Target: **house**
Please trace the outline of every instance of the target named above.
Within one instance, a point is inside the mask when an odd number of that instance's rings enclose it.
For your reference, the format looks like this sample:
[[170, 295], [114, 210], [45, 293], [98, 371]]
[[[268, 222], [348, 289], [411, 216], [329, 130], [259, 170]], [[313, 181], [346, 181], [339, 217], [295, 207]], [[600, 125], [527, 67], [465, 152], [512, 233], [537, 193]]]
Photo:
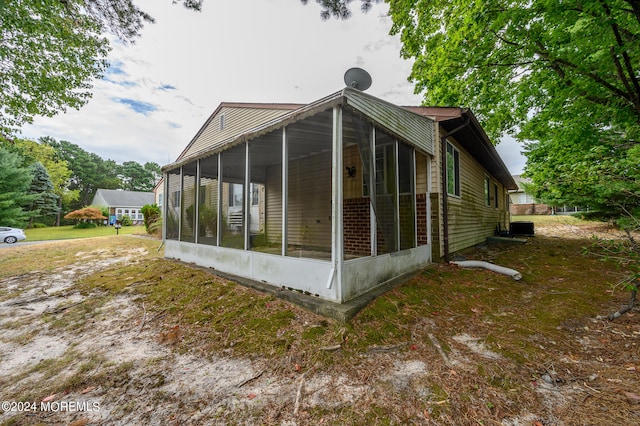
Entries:
[[153, 192], [128, 191], [107, 189], [98, 189], [95, 194], [91, 205], [108, 208], [109, 212], [109, 224], [111, 225], [117, 220], [121, 220], [124, 216], [128, 216], [134, 225], [139, 225], [143, 224], [144, 220], [141, 210], [144, 205], [155, 203], [155, 197]]
[[509, 192], [510, 202], [510, 215], [547, 215], [551, 214], [566, 215], [588, 211], [590, 209], [579, 206], [568, 205], [566, 204], [550, 206], [546, 204], [538, 202], [532, 195], [527, 192], [527, 184], [531, 181], [519, 175], [514, 175], [513, 178], [518, 188]]
[[289, 288], [342, 304], [397, 277], [418, 270], [433, 261], [448, 260], [451, 253], [479, 243], [509, 226], [508, 191], [517, 186], [471, 111], [463, 108], [400, 107], [349, 87], [310, 104], [253, 104], [221, 103], [173, 164], [164, 167], [164, 229], [165, 255], [280, 288]]
[[526, 185], [529, 181], [529, 180], [518, 175], [514, 175], [513, 178], [518, 188], [509, 192], [510, 202], [511, 202], [510, 209], [510, 214], [515, 215], [547, 215], [551, 213], [551, 207], [545, 204], [537, 202], [532, 195], [526, 192]]
[[160, 210], [161, 214], [164, 210], [163, 205], [164, 207], [164, 180], [162, 177], [156, 184], [154, 187], [153, 191], [155, 203], [157, 205]]

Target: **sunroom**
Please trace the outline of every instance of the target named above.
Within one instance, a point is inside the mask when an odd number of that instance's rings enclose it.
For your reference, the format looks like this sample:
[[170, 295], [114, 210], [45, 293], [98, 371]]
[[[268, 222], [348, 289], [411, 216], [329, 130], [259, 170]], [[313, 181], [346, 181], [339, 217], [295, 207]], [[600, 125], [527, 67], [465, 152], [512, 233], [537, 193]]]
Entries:
[[228, 274], [342, 303], [361, 295], [395, 278], [418, 269], [431, 262], [429, 187], [434, 141], [434, 121], [351, 88], [341, 91], [190, 154], [163, 168], [165, 185], [164, 228], [165, 256], [211, 268]]

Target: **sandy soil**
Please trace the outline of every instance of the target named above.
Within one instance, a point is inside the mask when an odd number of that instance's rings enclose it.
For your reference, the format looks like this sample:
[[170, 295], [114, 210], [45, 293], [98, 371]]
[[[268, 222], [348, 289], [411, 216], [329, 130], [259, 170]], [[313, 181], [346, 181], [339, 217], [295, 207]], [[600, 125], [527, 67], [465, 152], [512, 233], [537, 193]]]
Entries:
[[[472, 372], [480, 362], [490, 368], [505, 368], [505, 360], [485, 346], [483, 337], [466, 334], [451, 336], [447, 355], [437, 353], [429, 343], [431, 325], [426, 319], [421, 330], [415, 330], [416, 340], [431, 347], [431, 358], [419, 359], [405, 347], [375, 348], [362, 355], [361, 363], [351, 370], [310, 368], [305, 373], [266, 364], [261, 358], [244, 359], [179, 352], [173, 345], [180, 337], [180, 329], [164, 323], [161, 313], [150, 315], [134, 294], [121, 294], [96, 307], [83, 322], [57, 326], [55, 321], [64, 319], [65, 307], [101, 296], [97, 294], [83, 295], [73, 289], [74, 283], [83, 276], [114, 264], [135, 262], [140, 251], [121, 252], [116, 257], [100, 250], [76, 254], [77, 260], [73, 266], [47, 273], [36, 272], [0, 281], [0, 288], [15, 291], [17, 296], [0, 302], [0, 400], [15, 402], [20, 395], [33, 395], [36, 410], [23, 415], [2, 405], [0, 422], [16, 421], [20, 424], [99, 424], [122, 425], [177, 424], [255, 424], [254, 413], [261, 413], [260, 423], [285, 425], [306, 424], [304, 412], [319, 407], [329, 410], [334, 407], [394, 404], [405, 406], [407, 424], [443, 424], [430, 419], [429, 410], [417, 411], [414, 401], [395, 399], [397, 394], [412, 394], [417, 400], [435, 392], [424, 384], [431, 375], [449, 375], [453, 383], [465, 372]], [[505, 415], [483, 424], [522, 425], [565, 424], [553, 414], [563, 407], [569, 407], [594, 389], [590, 384], [597, 376], [587, 376], [561, 384], [557, 377], [573, 375], [549, 366], [548, 374], [534, 384], [547, 409], [543, 412], [530, 412], [527, 407], [514, 407], [515, 415]], [[602, 370], [606, 361], [600, 348], [604, 327], [615, 329], [594, 318], [592, 329], [582, 327], [576, 334]], [[627, 368], [639, 368], [637, 340], [640, 336], [640, 328], [633, 326], [626, 337]], [[86, 383], [75, 390], [48, 396], [41, 390], [73, 378], [83, 370]], [[583, 231], [566, 227], [561, 231], [567, 235], [584, 235]], [[62, 370], [52, 372], [56, 361], [67, 357]], [[41, 409], [42, 400], [57, 403]], [[474, 419], [460, 419], [460, 424], [470, 424]], [[91, 382], [91, 376], [101, 378], [95, 386]], [[434, 407], [446, 401], [434, 401]], [[562, 360], [563, 366], [573, 361]], [[543, 232], [559, 233], [557, 229]]]

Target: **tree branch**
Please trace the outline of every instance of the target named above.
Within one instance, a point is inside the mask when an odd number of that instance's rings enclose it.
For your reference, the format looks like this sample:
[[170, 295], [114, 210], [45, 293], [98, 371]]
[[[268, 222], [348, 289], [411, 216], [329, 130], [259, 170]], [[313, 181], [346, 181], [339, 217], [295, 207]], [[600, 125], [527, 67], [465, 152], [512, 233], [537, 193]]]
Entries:
[[[613, 47], [611, 47], [611, 53], [620, 78], [632, 98], [632, 102], [640, 115], [640, 84], [628, 53], [626, 49], [622, 51], [622, 55], [627, 73], [625, 76], [625, 74]], [[624, 42], [620, 33], [619, 27], [617, 23], [613, 21], [611, 28], [618, 46], [624, 49]], [[600, 2], [608, 18], [612, 18], [611, 14], [611, 10], [607, 4], [602, 0]], [[631, 95], [635, 90], [635, 96]], [[630, 86], [629, 80], [632, 82]]]

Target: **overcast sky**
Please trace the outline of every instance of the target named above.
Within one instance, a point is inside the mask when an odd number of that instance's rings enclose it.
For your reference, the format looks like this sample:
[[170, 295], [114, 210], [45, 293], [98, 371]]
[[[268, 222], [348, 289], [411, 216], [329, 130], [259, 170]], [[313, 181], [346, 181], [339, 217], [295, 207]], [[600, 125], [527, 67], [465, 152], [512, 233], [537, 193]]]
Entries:
[[[366, 15], [361, 14], [355, 1], [353, 17], [345, 21], [319, 19], [319, 5], [312, 1], [304, 7], [299, 0], [206, 0], [200, 13], [188, 10], [167, 0], [137, 0], [138, 5], [155, 18], [156, 23], [146, 25], [141, 38], [132, 45], [114, 42], [108, 59], [111, 64], [103, 79], [95, 83], [93, 99], [79, 111], [72, 110], [51, 118], [38, 118], [23, 130], [22, 137], [36, 139], [44, 135], [72, 142], [91, 152], [120, 163], [131, 160], [143, 163], [150, 161], [163, 165], [174, 161], [220, 102], [264, 102], [309, 103], [344, 88], [343, 73], [353, 66], [363, 67], [372, 75], [373, 83], [368, 93], [398, 105], [420, 105], [421, 96], [413, 94], [413, 86], [407, 80], [412, 62], [400, 59], [401, 44], [398, 37], [388, 36], [392, 21], [386, 16], [388, 5], [377, 5]], [[524, 163], [518, 143], [504, 140], [497, 148], [511, 173], [520, 173]]]

